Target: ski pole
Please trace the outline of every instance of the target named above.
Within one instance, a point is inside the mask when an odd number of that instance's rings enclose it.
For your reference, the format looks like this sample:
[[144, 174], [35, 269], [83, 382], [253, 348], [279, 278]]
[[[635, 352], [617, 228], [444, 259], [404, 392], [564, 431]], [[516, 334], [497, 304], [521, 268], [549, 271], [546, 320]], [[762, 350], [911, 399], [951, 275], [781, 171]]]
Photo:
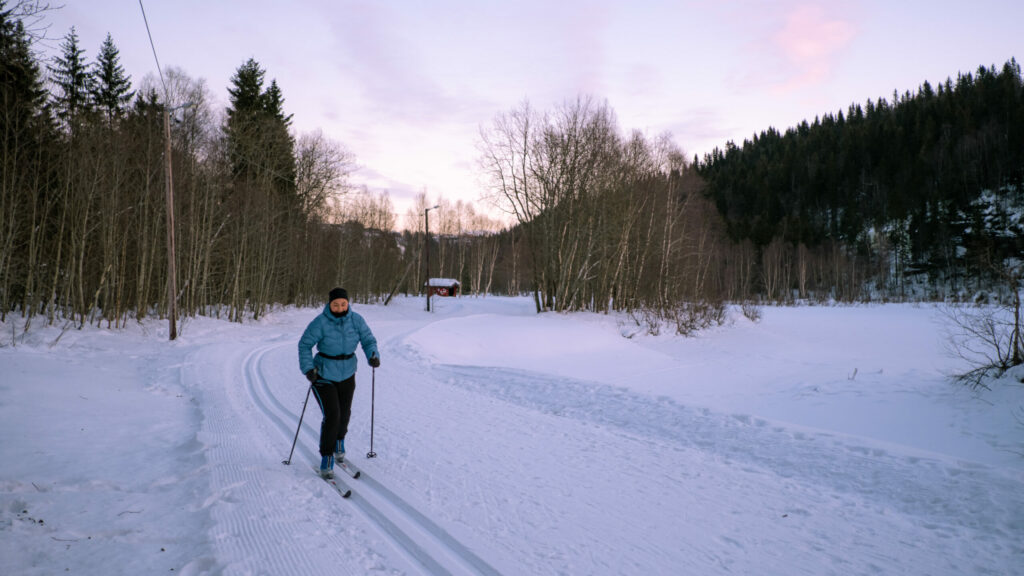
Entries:
[[367, 458], [374, 458], [378, 455], [373, 450], [374, 426], [375, 396], [375, 368], [372, 368], [371, 402], [371, 435], [370, 450], [367, 454]]
[[308, 403], [308, 399], [313, 386], [312, 383], [307, 390], [307, 394], [300, 417], [298, 425], [288, 459], [281, 462], [285, 465], [290, 465], [295, 446], [297, 442], [297, 438], [299, 433], [306, 408]]

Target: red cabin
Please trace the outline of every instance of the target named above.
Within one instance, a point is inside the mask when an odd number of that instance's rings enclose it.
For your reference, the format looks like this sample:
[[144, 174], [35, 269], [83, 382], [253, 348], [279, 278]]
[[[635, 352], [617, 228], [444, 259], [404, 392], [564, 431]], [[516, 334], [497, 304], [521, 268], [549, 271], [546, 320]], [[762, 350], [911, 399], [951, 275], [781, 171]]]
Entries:
[[458, 296], [460, 284], [457, 280], [444, 278], [430, 278], [426, 284], [430, 296], [453, 297]]

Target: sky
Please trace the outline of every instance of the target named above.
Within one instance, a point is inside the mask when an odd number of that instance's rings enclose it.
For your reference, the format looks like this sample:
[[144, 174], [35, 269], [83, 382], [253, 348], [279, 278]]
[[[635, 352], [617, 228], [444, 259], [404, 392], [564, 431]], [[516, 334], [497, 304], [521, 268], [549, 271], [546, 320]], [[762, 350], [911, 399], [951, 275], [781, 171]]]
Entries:
[[[229, 80], [242, 63], [253, 57], [280, 86], [297, 135], [318, 131], [352, 151], [359, 166], [351, 181], [374, 192], [387, 191], [400, 216], [424, 190], [430, 199], [465, 200], [485, 209], [477, 164], [479, 135], [497, 116], [528, 100], [533, 108], [546, 112], [581, 95], [609, 103], [624, 134], [637, 129], [652, 138], [667, 132], [691, 159], [773, 127], [781, 130], [864, 101], [915, 90], [926, 80], [931, 83], [1024, 56], [1020, 25], [1024, 20], [1024, 3], [1017, 0], [948, 1], [944, 0], [853, 0], [826, 2], [751, 0], [698, 1], [528, 0], [520, 2], [481, 0], [388, 1], [308, 0], [276, 1], [142, 0], [162, 67], [177, 67], [191, 77], [204, 79], [221, 109], [227, 108]], [[134, 83], [157, 71], [138, 0], [65, 0], [63, 7], [50, 13], [45, 55], [57, 54], [61, 38], [74, 25], [90, 63], [109, 32]]]

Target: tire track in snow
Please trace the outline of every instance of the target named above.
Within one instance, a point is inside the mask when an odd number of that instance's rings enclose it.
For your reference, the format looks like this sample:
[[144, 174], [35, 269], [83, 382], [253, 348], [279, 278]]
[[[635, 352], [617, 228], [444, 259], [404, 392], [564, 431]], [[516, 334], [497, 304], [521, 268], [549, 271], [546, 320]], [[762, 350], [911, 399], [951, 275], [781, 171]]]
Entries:
[[[445, 530], [363, 470], [359, 480], [350, 480], [341, 472], [337, 476], [354, 490], [349, 501], [354, 504], [389, 537], [395, 546], [404, 552], [430, 574], [466, 573], [496, 575], [500, 573], [484, 560], [472, 552]], [[276, 344], [256, 349], [245, 360], [246, 388], [253, 402], [262, 413], [266, 415], [286, 438], [293, 438], [295, 433], [286, 419], [298, 423], [299, 415], [284, 405], [269, 388], [262, 366], [268, 352], [290, 344]], [[315, 405], [306, 412], [314, 411], [314, 417], [310, 420], [304, 419], [299, 435], [313, 444], [298, 442], [295, 449], [313, 462], [320, 455], [308, 447], [317, 443], [319, 431], [307, 424], [315, 421]], [[436, 555], [429, 550], [441, 550]]]

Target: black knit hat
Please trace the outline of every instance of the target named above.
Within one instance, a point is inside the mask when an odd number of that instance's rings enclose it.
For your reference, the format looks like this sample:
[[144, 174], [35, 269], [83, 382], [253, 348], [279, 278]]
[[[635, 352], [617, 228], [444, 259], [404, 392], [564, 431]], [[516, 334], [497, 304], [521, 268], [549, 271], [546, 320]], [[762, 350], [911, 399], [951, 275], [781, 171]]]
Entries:
[[329, 296], [328, 302], [338, 299], [342, 299], [349, 300], [348, 292], [343, 288], [339, 288], [335, 288], [330, 291]]

